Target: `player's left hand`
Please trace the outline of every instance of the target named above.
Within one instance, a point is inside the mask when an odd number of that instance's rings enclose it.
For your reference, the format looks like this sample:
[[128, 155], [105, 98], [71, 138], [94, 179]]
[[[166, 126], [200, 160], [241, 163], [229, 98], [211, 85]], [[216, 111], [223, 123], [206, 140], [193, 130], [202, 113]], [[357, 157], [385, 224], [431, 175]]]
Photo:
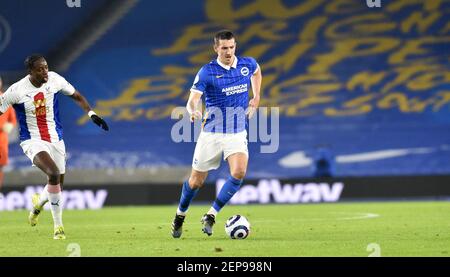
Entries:
[[104, 120], [97, 115], [95, 114], [94, 113], [91, 117], [92, 121], [97, 125], [101, 127], [103, 130], [108, 131], [109, 129], [108, 125], [107, 124]]
[[14, 128], [14, 124], [13, 124], [9, 122], [5, 122], [3, 126], [2, 131], [3, 132], [7, 134], [10, 134], [11, 132]]
[[251, 118], [255, 112], [259, 105], [260, 99], [259, 97], [255, 97], [249, 101], [249, 107], [247, 111], [247, 114], [249, 118]]

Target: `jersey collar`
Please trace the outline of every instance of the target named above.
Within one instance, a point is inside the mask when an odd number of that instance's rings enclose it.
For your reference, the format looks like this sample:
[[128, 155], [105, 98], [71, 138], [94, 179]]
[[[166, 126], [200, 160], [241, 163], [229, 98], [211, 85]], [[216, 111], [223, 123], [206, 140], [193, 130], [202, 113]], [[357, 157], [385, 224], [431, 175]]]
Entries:
[[238, 59], [236, 55], [234, 59], [234, 60], [231, 66], [226, 65], [220, 62], [218, 58], [216, 60], [218, 64], [222, 67], [227, 70], [229, 70], [232, 68], [230, 67], [237, 68]]
[[26, 76], [27, 84], [28, 88], [31, 89], [39, 89], [43, 87], [45, 83], [40, 86], [42, 87], [38, 87], [40, 88], [34, 86], [31, 81], [30, 79], [30, 75], [29, 74]]

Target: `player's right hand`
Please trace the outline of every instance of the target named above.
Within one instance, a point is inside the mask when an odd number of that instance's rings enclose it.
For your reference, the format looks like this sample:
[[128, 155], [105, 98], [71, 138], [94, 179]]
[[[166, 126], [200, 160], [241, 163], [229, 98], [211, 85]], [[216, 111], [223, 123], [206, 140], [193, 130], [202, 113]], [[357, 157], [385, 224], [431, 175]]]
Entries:
[[201, 112], [197, 110], [192, 113], [190, 113], [190, 121], [193, 122], [198, 119], [202, 119], [203, 116]]

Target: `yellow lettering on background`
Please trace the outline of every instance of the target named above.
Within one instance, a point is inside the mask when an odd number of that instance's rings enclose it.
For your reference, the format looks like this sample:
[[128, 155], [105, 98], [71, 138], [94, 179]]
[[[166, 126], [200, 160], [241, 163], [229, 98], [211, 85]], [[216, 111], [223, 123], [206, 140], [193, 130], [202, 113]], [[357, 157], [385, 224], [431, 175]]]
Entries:
[[356, 13], [360, 11], [362, 11], [366, 9], [365, 5], [359, 5], [359, 3], [355, 5], [355, 1], [353, 0], [334, 0], [332, 1], [328, 1], [328, 2], [325, 8], [325, 13], [332, 14], [339, 14]]
[[450, 32], [450, 22], [446, 22], [448, 23], [443, 27], [439, 33], [442, 34], [446, 34]]
[[163, 119], [170, 118], [172, 111], [177, 107], [174, 105], [166, 105], [168, 106], [155, 107], [148, 109], [145, 114], [145, 118], [149, 120], [158, 120]]
[[276, 57], [271, 60], [265, 64], [265, 68], [276, 68], [282, 71], [282, 72], [286, 72], [290, 70], [296, 63], [298, 59], [302, 56], [310, 49], [315, 45], [311, 42], [301, 42], [296, 44], [295, 44], [283, 54]]
[[282, 106], [280, 107], [281, 111], [284, 116], [291, 117], [298, 116], [299, 114], [299, 112], [296, 106], [288, 105], [284, 106]]
[[[123, 91], [116, 99], [108, 100], [100, 100], [96, 102], [95, 110], [104, 117], [113, 117], [114, 120], [122, 120], [131, 121], [143, 116], [144, 112], [143, 108], [138, 108], [135, 110], [136, 106], [148, 103], [171, 99], [175, 99], [182, 94], [186, 79], [182, 77], [178, 76], [173, 77], [169, 76], [153, 76], [148, 78], [136, 79], [131, 82], [130, 86]], [[81, 125], [86, 123], [89, 119], [87, 116], [83, 116], [77, 120], [77, 124]]]
[[282, 31], [288, 27], [288, 23], [281, 21], [265, 21], [261, 22], [257, 22], [252, 24], [246, 28], [244, 32], [237, 37], [237, 43], [245, 43], [249, 41], [254, 38], [259, 38], [265, 41], [281, 41], [289, 38], [289, 35], [281, 35]]
[[432, 105], [434, 103], [434, 99], [428, 99], [422, 100], [416, 97], [417, 98], [414, 98], [410, 99], [410, 111], [413, 112], [420, 113], [424, 112], [427, 107]]
[[203, 64], [207, 63], [218, 56], [214, 54], [213, 48], [213, 44], [206, 46], [200, 51], [194, 53], [188, 57], [188, 59], [191, 65], [197, 65], [195, 66], [191, 66], [197, 69], [199, 69]]
[[372, 93], [367, 95], [361, 96], [346, 102], [342, 104], [342, 106], [344, 110], [340, 110], [333, 108], [326, 108], [323, 113], [327, 116], [335, 117], [340, 116], [345, 116], [365, 114], [371, 111], [372, 110], [372, 106], [369, 102], [373, 99], [374, 99], [376, 95]]
[[[323, 110], [325, 116], [355, 116], [368, 113], [376, 109], [398, 108], [402, 112], [421, 112], [433, 105], [433, 110], [438, 110], [450, 103], [450, 90], [437, 95], [429, 89], [450, 83], [450, 73], [442, 66], [444, 54], [433, 56], [432, 45], [450, 42], [450, 35], [423, 36], [446, 16], [446, 11], [439, 8], [444, 1], [400, 0], [387, 4], [383, 9], [389, 13], [371, 12], [362, 0], [357, 4], [352, 0], [308, 0], [289, 5], [283, 0], [205, 0], [206, 17], [211, 21], [186, 26], [169, 46], [153, 50], [153, 56], [184, 54], [182, 64], [160, 64], [161, 75], [131, 80], [128, 86], [114, 99], [98, 101], [95, 108], [113, 120], [130, 121], [138, 119], [157, 120], [170, 117], [175, 102], [187, 100], [189, 87], [200, 67], [216, 57], [213, 48], [213, 36], [217, 30], [227, 28], [237, 32], [237, 55], [255, 57], [261, 66], [263, 79], [261, 106], [280, 106], [285, 116], [310, 116]], [[349, 60], [352, 66], [364, 62], [366, 57], [386, 66], [385, 70], [374, 72], [368, 67], [356, 72], [354, 67], [345, 68], [345, 61]], [[429, 92], [433, 97], [428, 99], [408, 98], [418, 90], [422, 96]], [[423, 35], [412, 40], [396, 34], [415, 32]], [[388, 93], [399, 86], [408, 89], [407, 93]], [[450, 23], [444, 22], [441, 34], [450, 33]], [[396, 12], [408, 9], [407, 17], [398, 17]], [[85, 116], [78, 120], [79, 125], [90, 119]], [[337, 96], [344, 97], [345, 101], [336, 102]], [[289, 19], [302, 17], [300, 23]], [[337, 72], [337, 68], [347, 70], [343, 73]], [[382, 90], [373, 92], [383, 85]], [[409, 13], [411, 5], [414, 11]]]
[[321, 6], [326, 0], [306, 0], [296, 6], [288, 7], [284, 5], [282, 0], [256, 0], [244, 6], [234, 9], [233, 6], [233, 2], [238, 4], [238, 1], [226, 0], [207, 0], [206, 3], [205, 9], [207, 17], [212, 21], [219, 22], [232, 22], [237, 20], [251, 17], [259, 14], [270, 19], [287, 19], [299, 16], [304, 15]]
[[349, 90], [354, 90], [357, 86], [362, 86], [365, 91], [367, 91], [374, 85], [378, 84], [383, 80], [386, 75], [386, 72], [373, 73], [371, 72], [365, 71], [356, 74], [351, 77], [347, 83], [346, 88]]
[[425, 10], [428, 11], [434, 11], [439, 9], [443, 1], [441, 0], [424, 1], [422, 0], [397, 0], [389, 3], [387, 7], [387, 11], [392, 12], [397, 12], [409, 6], [422, 5]]
[[291, 92], [298, 93], [301, 89], [304, 86], [312, 83], [315, 84], [314, 82], [323, 82], [328, 81], [333, 85], [332, 89], [337, 89], [342, 85], [334, 81], [337, 81], [333, 75], [329, 74], [307, 74], [303, 75], [299, 75], [287, 80], [274, 84], [271, 88], [268, 96], [271, 98], [277, 98], [282, 96], [282, 90], [286, 89]]
[[437, 101], [433, 107], [433, 112], [438, 112], [443, 106], [448, 105], [450, 104], [450, 91], [440, 91], [438, 94], [438, 95], [441, 99]]
[[144, 109], [141, 108], [137, 109], [123, 108], [118, 110], [118, 114], [114, 116], [114, 120], [119, 121], [134, 121], [140, 117], [144, 114]]
[[250, 56], [254, 58], [258, 61], [259, 58], [264, 55], [267, 51], [271, 49], [274, 45], [273, 43], [260, 43], [262, 44], [257, 44], [248, 48], [247, 49], [243, 54], [243, 56]]
[[272, 98], [268, 97], [265, 97], [265, 93], [277, 79], [279, 75], [280, 74], [268, 73], [263, 72], [265, 71], [264, 67], [262, 67], [263, 80], [263, 84], [261, 88], [261, 93], [260, 91], [261, 97], [260, 106], [267, 106], [265, 107], [273, 106], [277, 106], [277, 99]]
[[388, 59], [388, 64], [395, 64], [402, 63], [406, 61], [410, 58], [409, 56], [415, 55], [426, 54], [428, 53], [427, 49], [421, 47], [424, 45], [450, 42], [450, 36], [442, 37], [429, 36], [425, 37], [420, 37], [422, 38], [408, 40], [399, 50], [391, 54]]
[[383, 14], [364, 14], [362, 15], [357, 15], [351, 16], [342, 20], [339, 20], [329, 25], [328, 26], [325, 31], [325, 37], [327, 38], [336, 39], [349, 37], [362, 36], [369, 36], [374, 34], [383, 33], [396, 29], [397, 23], [393, 22], [389, 22], [387, 17]]
[[383, 37], [370, 37], [368, 38], [351, 38], [338, 41], [335, 43], [332, 51], [327, 53], [318, 55], [314, 57], [315, 63], [308, 67], [308, 71], [311, 73], [324, 73], [329, 71], [332, 66], [348, 58], [353, 57], [351, 58], [357, 57], [377, 54], [386, 52], [398, 46], [400, 42], [398, 39]]
[[450, 71], [446, 71], [445, 68], [440, 69], [442, 70], [431, 72], [426, 72], [406, 83], [406, 87], [411, 90], [413, 91], [424, 90], [428, 90], [434, 87], [436, 87], [442, 84], [450, 84]]
[[338, 92], [338, 90], [342, 87], [342, 83], [326, 83], [324, 84], [318, 83], [314, 84], [307, 84], [298, 86], [298, 91], [302, 93], [306, 93], [311, 96], [314, 95], [326, 93], [331, 92]]
[[[286, 116], [297, 116], [305, 113], [304, 109], [305, 109], [311, 106], [321, 104], [331, 103], [334, 99], [332, 96], [324, 96], [314, 95], [304, 99], [300, 99], [296, 104], [291, 104], [287, 105], [286, 110]], [[308, 113], [307, 110], [306, 113]]]
[[425, 12], [414, 12], [406, 19], [401, 23], [401, 32], [406, 33], [410, 32], [413, 27], [416, 26], [419, 32], [423, 34], [423, 33], [427, 31], [429, 27], [439, 19], [442, 15], [440, 12], [436, 11], [425, 16]]
[[186, 82], [186, 78], [175, 76], [151, 76], [153, 77], [133, 80], [128, 88], [123, 91], [117, 99], [98, 101], [97, 105], [103, 108], [107, 107], [110, 108], [137, 105], [151, 102], [177, 98], [183, 91], [183, 87]]
[[400, 85], [404, 84], [414, 76], [414, 75], [438, 68], [439, 67], [423, 64], [418, 64], [414, 65], [395, 68], [394, 70], [397, 74], [397, 75], [394, 80], [391, 81], [385, 84], [381, 90], [382, 93], [386, 93], [388, 92], [393, 88]]
[[[224, 25], [216, 23], [212, 23], [208, 22], [203, 24], [192, 25], [186, 28], [183, 33], [170, 47], [152, 50], [152, 54], [158, 56], [171, 54], [175, 54], [197, 50], [201, 49], [207, 45], [213, 45], [213, 38], [218, 29], [228, 28], [231, 29], [238, 29], [238, 25], [234, 24], [230, 24]], [[200, 41], [200, 45], [197, 43]]]
[[324, 17], [317, 17], [307, 22], [305, 26], [299, 35], [299, 42], [294, 44], [286, 51], [284, 53], [274, 57], [268, 62], [264, 64], [264, 68], [268, 69], [273, 68], [278, 70], [281, 72], [287, 72], [292, 69], [299, 59], [304, 55], [315, 45], [315, 41], [317, 38], [319, 30], [326, 22], [328, 20]]
[[400, 111], [406, 113], [410, 112], [410, 109], [407, 96], [401, 93], [392, 93], [388, 95], [387, 95], [377, 103], [378, 107], [382, 108], [383, 109], [387, 109], [395, 107], [398, 107]]
[[188, 66], [188, 67], [172, 65], [166, 65], [168, 66], [164, 66], [161, 70], [163, 74], [169, 75], [188, 76], [188, 79], [191, 78], [195, 77], [200, 68], [197, 68], [193, 66]]
[[310, 40], [316, 41], [318, 38], [319, 31], [321, 27], [325, 25], [328, 19], [327, 17], [323, 16], [318, 16], [309, 20], [305, 25], [299, 37], [300, 41], [312, 41]]

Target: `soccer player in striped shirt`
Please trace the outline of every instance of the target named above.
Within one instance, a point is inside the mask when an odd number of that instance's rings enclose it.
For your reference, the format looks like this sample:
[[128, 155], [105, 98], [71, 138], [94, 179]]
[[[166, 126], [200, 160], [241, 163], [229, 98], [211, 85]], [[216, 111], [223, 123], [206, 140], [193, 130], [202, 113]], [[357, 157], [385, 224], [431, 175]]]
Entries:
[[[214, 49], [217, 54], [217, 58], [202, 67], [198, 73], [190, 90], [190, 96], [186, 106], [192, 120], [203, 118], [203, 127], [197, 142], [193, 157], [192, 170], [189, 179], [184, 182], [179, 205], [172, 226], [172, 235], [175, 239], [182, 235], [182, 227], [188, 207], [198, 191], [203, 185], [209, 170], [217, 169], [220, 165], [222, 156], [229, 163], [230, 176], [223, 186], [213, 204], [201, 220], [203, 226], [202, 231], [209, 236], [213, 233], [212, 228], [218, 213], [239, 189], [246, 173], [248, 161], [247, 134], [247, 113], [255, 111], [259, 104], [260, 98], [260, 91], [262, 79], [261, 69], [253, 57], [235, 57], [236, 44], [235, 37], [231, 31], [224, 30], [217, 33], [214, 38]], [[204, 116], [197, 108], [203, 94], [207, 111]], [[252, 89], [253, 97], [249, 102], [249, 95], [250, 85]]]
[[32, 195], [33, 208], [29, 215], [29, 224], [34, 227], [38, 221], [38, 217], [46, 202], [50, 202], [50, 206], [54, 223], [54, 239], [66, 239], [62, 220], [61, 187], [64, 181], [66, 153], [63, 138], [63, 131], [59, 116], [58, 94], [59, 92], [71, 98], [87, 113], [94, 123], [107, 131], [109, 127], [104, 120], [95, 114], [84, 96], [62, 77], [56, 73], [49, 70], [47, 62], [43, 56], [35, 54], [28, 57], [25, 61], [25, 65], [29, 74], [19, 81], [13, 84], [0, 98], [0, 115], [6, 112], [10, 106], [14, 107], [19, 122], [21, 146], [26, 156], [31, 160], [32, 164], [44, 172], [48, 178], [48, 182], [41, 194]]

